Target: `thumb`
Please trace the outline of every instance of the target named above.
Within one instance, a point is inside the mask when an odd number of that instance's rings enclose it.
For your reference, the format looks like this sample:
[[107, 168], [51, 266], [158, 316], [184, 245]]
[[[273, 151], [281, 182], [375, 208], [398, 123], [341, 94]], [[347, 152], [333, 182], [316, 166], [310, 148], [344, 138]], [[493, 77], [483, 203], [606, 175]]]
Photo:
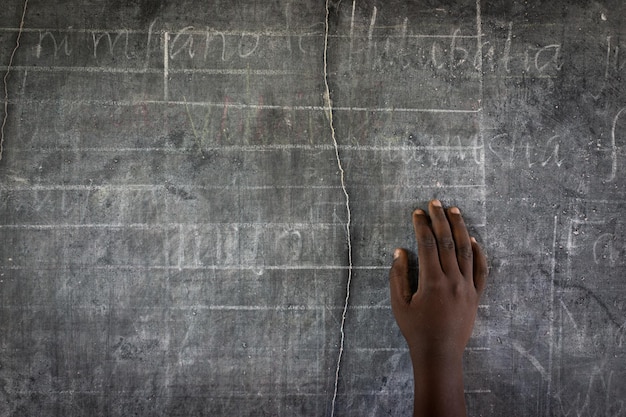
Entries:
[[408, 305], [411, 301], [413, 294], [410, 287], [408, 260], [408, 255], [404, 249], [399, 248], [394, 251], [394, 259], [389, 273], [390, 289], [390, 295], [392, 307], [395, 308]]

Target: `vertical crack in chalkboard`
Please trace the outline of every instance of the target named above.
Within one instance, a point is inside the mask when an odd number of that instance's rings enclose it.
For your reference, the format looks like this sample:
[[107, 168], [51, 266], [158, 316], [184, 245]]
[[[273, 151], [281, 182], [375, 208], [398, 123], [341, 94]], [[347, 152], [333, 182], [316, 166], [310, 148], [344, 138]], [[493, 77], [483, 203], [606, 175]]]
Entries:
[[0, 160], [2, 159], [4, 142], [5, 136], [5, 127], [8, 117], [8, 87], [7, 82], [12, 66], [14, 57], [16, 52], [20, 45], [20, 40], [24, 25], [25, 21], [25, 15], [27, 10], [28, 4], [28, 0], [24, 0], [24, 4], [21, 19], [14, 49], [12, 50], [6, 72], [3, 78], [4, 88], [4, 114], [1, 126], [0, 127]]
[[346, 286], [346, 294], [341, 318], [340, 331], [340, 343], [335, 372], [335, 376], [332, 401], [331, 402], [331, 417], [334, 416], [335, 407], [338, 389], [339, 374], [344, 347], [345, 333], [344, 329], [350, 296], [350, 290], [353, 268], [352, 254], [351, 235], [350, 231], [351, 225], [351, 216], [350, 201], [346, 186], [345, 178], [345, 174], [339, 153], [339, 147], [333, 121], [333, 114], [332, 103], [328, 81], [328, 72], [327, 57], [328, 45], [329, 23], [329, 0], [325, 1], [325, 21], [324, 44], [323, 57], [324, 93], [325, 109], [328, 120], [336, 158], [341, 180], [341, 186], [345, 199], [345, 204], [347, 213], [347, 217], [345, 225], [348, 251], [348, 276]]
[[[485, 153], [484, 128], [484, 112], [482, 111], [484, 100], [484, 84], [483, 61], [483, 44], [481, 0], [476, 0], [476, 21], [477, 47], [478, 61], [477, 59], [479, 78], [479, 87], [478, 98], [479, 102], [478, 106], [479, 128], [480, 154], [481, 167], [482, 185], [481, 189], [482, 191], [482, 201], [486, 204], [486, 188]], [[482, 224], [485, 225], [487, 221], [486, 216], [486, 206], [483, 210]]]

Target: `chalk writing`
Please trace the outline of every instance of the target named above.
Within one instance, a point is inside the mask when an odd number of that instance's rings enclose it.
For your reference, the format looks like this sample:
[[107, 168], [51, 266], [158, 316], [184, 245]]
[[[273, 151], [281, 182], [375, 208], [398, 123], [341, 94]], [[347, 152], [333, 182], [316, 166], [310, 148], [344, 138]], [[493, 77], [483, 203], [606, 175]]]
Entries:
[[[259, 43], [260, 35], [258, 34], [245, 34], [245, 33], [241, 35], [238, 46], [238, 53], [240, 58], [246, 58], [253, 54], [258, 47]], [[254, 41], [253, 47], [249, 45], [248, 39], [251, 37]]]
[[[37, 34], [38, 38], [35, 42], [34, 56], [39, 60], [46, 60], [51, 65], [59, 65], [64, 62], [73, 62], [72, 56], [89, 54], [95, 62], [90, 65], [98, 65], [102, 57], [113, 57], [123, 60], [119, 62], [111, 61], [113, 65], [144, 64], [145, 68], [155, 67], [159, 61], [151, 59], [155, 53], [163, 54], [166, 48], [169, 52], [169, 58], [174, 62], [180, 61], [181, 68], [198, 68], [226, 63], [233, 65], [242, 65], [254, 57], [265, 55], [270, 51], [283, 55], [295, 63], [300, 61], [308, 62], [314, 59], [319, 47], [319, 39], [321, 32], [317, 29], [307, 32], [280, 33], [262, 32], [242, 32], [222, 31], [209, 27], [200, 31], [193, 26], [187, 26], [177, 30], [169, 31], [171, 39], [167, 48], [162, 39], [163, 31], [157, 30], [155, 20], [149, 27], [147, 32], [133, 31], [123, 28], [110, 31], [86, 30], [79, 31], [47, 30], [39, 30]], [[298, 49], [292, 48], [292, 38], [297, 38]]]
[[595, 81], [600, 80], [600, 84], [596, 90], [590, 92], [590, 95], [596, 100], [600, 99], [607, 89], [612, 79], [618, 79], [618, 78], [626, 67], [626, 62], [622, 59], [620, 59], [620, 53], [619, 36], [617, 41], [615, 40], [613, 35], [607, 35], [605, 39], [606, 46], [604, 55], [601, 59], [604, 63], [603, 68], [598, 68], [601, 72], [600, 77], [595, 77], [591, 81]]
[[[439, 135], [425, 135], [418, 140], [410, 140], [410, 142], [418, 145], [413, 152], [408, 152], [409, 156], [406, 160], [407, 163], [411, 161], [422, 164], [424, 163], [435, 166], [448, 163], [452, 161], [466, 161], [479, 165], [483, 164], [479, 135], [471, 135], [464, 137], [458, 135], [443, 134]], [[433, 151], [424, 153], [422, 146]]]
[[[539, 75], [553, 75], [563, 68], [562, 44], [556, 42], [539, 45], [516, 44], [512, 22], [508, 27], [508, 33], [504, 46], [500, 47], [495, 40], [485, 39], [480, 49], [476, 46], [476, 36], [465, 35], [460, 28], [452, 28], [448, 33], [439, 37], [422, 37], [408, 29], [406, 21], [398, 35], [379, 36], [375, 26], [369, 26], [366, 33], [354, 33], [355, 40], [351, 42], [350, 65], [359, 62], [374, 70], [400, 68], [404, 70], [430, 68], [448, 71], [486, 70], [492, 72], [501, 71], [508, 75], [517, 72]], [[214, 28], [198, 29], [193, 26], [187, 26], [170, 32], [169, 55], [172, 61], [180, 61], [179, 65], [198, 68], [225, 63], [240, 65], [254, 57], [266, 54], [269, 50], [287, 57], [295, 66], [299, 62], [309, 62], [319, 51], [319, 39], [322, 33], [317, 24], [313, 24], [308, 32], [279, 33], [222, 31]], [[96, 59], [103, 53], [132, 61], [140, 60], [149, 66], [154, 44], [155, 22], [152, 22], [146, 33], [128, 30], [71, 32], [55, 30], [39, 31], [35, 54], [39, 60], [50, 56], [54, 63], [83, 49], [90, 50], [92, 58]], [[617, 63], [619, 46], [608, 45], [612, 52], [605, 64], [606, 68], [622, 68], [624, 64]], [[292, 38], [297, 38], [298, 48], [292, 48]], [[105, 39], [107, 48], [100, 46]]]
[[[68, 43], [68, 34], [59, 34], [56, 36], [60, 36], [61, 40], [57, 42], [57, 37], [50, 31], [39, 31], [39, 41], [35, 48], [35, 54], [37, 58], [42, 58], [42, 52], [45, 57], [48, 49], [44, 47], [48, 44], [52, 47], [52, 57], [56, 60], [59, 55], [59, 52], [63, 49], [65, 56], [71, 56], [72, 50]], [[43, 41], [50, 40], [47, 42]]]
[[626, 106], [618, 111], [613, 119], [611, 130], [611, 173], [608, 179], [610, 181], [614, 181], [617, 175], [618, 155], [618, 148], [616, 136], [616, 132], [620, 118], [622, 114], [626, 114]]
[[[180, 30], [180, 31], [176, 33], [171, 42], [169, 46], [168, 52], [171, 59], [175, 59], [180, 52], [185, 51], [190, 58], [194, 58], [196, 52], [194, 49], [194, 39], [193, 35], [188, 32], [193, 30], [193, 26], [189, 26]], [[181, 40], [182, 37], [185, 40]], [[207, 43], [207, 49], [208, 47], [208, 41]]]
[[598, 237], [593, 244], [593, 258], [596, 264], [607, 264], [614, 266], [617, 261], [620, 257], [620, 251], [618, 247], [619, 244], [615, 235], [611, 233], [605, 233]]
[[[323, 24], [320, 7], [294, 2], [260, 2], [245, 8], [224, 1], [217, 16], [209, 8], [179, 10], [169, 2], [119, 2], [102, 12], [104, 19], [72, 13], [53, 22], [66, 29], [38, 28], [45, 20], [36, 16], [13, 72], [10, 127], [15, 139], [1, 190], [5, 223], [0, 228], [9, 244], [2, 252], [5, 294], [19, 294], [6, 311], [15, 317], [6, 351], [10, 366], [29, 362], [19, 340], [36, 340], [39, 362], [59, 368], [51, 352], [76, 360], [70, 336], [87, 342], [106, 337], [108, 345], [81, 344], [76, 369], [93, 376], [91, 362], [105, 369], [83, 384], [61, 379], [57, 385], [88, 395], [94, 389], [96, 407], [121, 408], [105, 401], [139, 393], [159, 409], [189, 414], [207, 396], [195, 395], [210, 385], [216, 405], [206, 413], [218, 415], [245, 404], [279, 415], [295, 409], [311, 415], [328, 414], [334, 353], [339, 343], [339, 314], [343, 311], [349, 362], [337, 361], [335, 381], [341, 406], [376, 402], [376, 407], [359, 415], [403, 414], [401, 409], [381, 410], [406, 391], [409, 374], [391, 375], [409, 362], [399, 333], [388, 332], [390, 316], [386, 288], [377, 284], [386, 271], [392, 245], [415, 244], [405, 213], [432, 196], [463, 207], [475, 236], [483, 236], [494, 258], [494, 274], [508, 276], [490, 286], [493, 314], [482, 314], [469, 355], [492, 355], [487, 375], [470, 369], [469, 393], [509, 394], [519, 387], [534, 398], [528, 409], [547, 415], [623, 415], [621, 374], [624, 301], [619, 292], [624, 253], [621, 190], [625, 112], [616, 84], [625, 64], [619, 55], [621, 38], [613, 24], [583, 41], [584, 33], [567, 31], [603, 5], [548, 8], [569, 16], [568, 23], [550, 22], [549, 17], [498, 12], [504, 5], [489, 5], [481, 22], [481, 0], [472, 0], [469, 7], [449, 2], [431, 11], [408, 1], [402, 9], [380, 2], [335, 1]], [[383, 392], [353, 375], [352, 363], [365, 353], [381, 360], [371, 380], [383, 381]], [[598, 72], [605, 81], [601, 104], [575, 95], [579, 75], [586, 91], [599, 92], [589, 75]], [[15, 397], [28, 404], [29, 392], [46, 392], [46, 373], [30, 372], [35, 379]], [[515, 366], [532, 370], [506, 382], [517, 386], [481, 386], [511, 372], [511, 347]], [[603, 206], [608, 198], [616, 209], [588, 221], [579, 206]], [[355, 297], [342, 303], [343, 276], [355, 268]], [[486, 324], [507, 304], [516, 306], [505, 326]], [[509, 405], [490, 396], [473, 403], [479, 412]], [[101, 22], [103, 29], [73, 29], [82, 22]], [[30, 334], [19, 323], [43, 319]], [[572, 285], [581, 282], [594, 292], [574, 293]], [[341, 196], [342, 190], [355, 199], [352, 211]], [[147, 386], [145, 364], [162, 364], [150, 374]], [[345, 244], [356, 246], [354, 268]], [[575, 51], [578, 41], [595, 49], [590, 52]], [[497, 335], [520, 342], [503, 346]], [[540, 380], [521, 380], [535, 369]], [[311, 377], [293, 385], [294, 375]], [[30, 381], [14, 371], [15, 381]], [[338, 179], [345, 166], [346, 184]], [[567, 249], [559, 248], [566, 233]]]
[[493, 41], [487, 40], [482, 45], [484, 57], [486, 58], [486, 67], [492, 72], [496, 71], [499, 65], [507, 75], [514, 71], [529, 73], [535, 73], [539, 75], [548, 72], [560, 71], [562, 68], [561, 44], [555, 43], [542, 46], [540, 45], [523, 45], [520, 50], [513, 46], [512, 41], [514, 37], [513, 32], [513, 23], [509, 22], [506, 40], [501, 54], [499, 54]]
[[129, 55], [129, 30], [120, 30], [114, 38], [112, 38], [111, 33], [107, 32], [101, 33], [92, 32], [93, 48], [93, 57], [96, 58], [98, 57], [98, 47], [102, 39], [106, 37], [108, 45], [108, 51], [111, 56], [117, 55], [115, 53], [115, 47], [119, 40], [123, 38], [124, 39], [123, 48], [123, 55], [127, 58], [131, 58]]
[[[537, 164], [537, 163], [544, 167], [551, 161], [558, 167], [560, 167], [563, 161], [559, 156], [559, 144], [558, 142], [559, 136], [555, 135], [548, 139], [544, 148], [540, 150], [544, 153], [538, 156], [539, 152], [535, 149], [534, 153], [531, 149], [530, 143], [526, 142], [526, 158], [529, 168]], [[531, 161], [536, 160], [536, 163]]]
[[[197, 143], [201, 149], [212, 146], [238, 143], [245, 144], [292, 143], [311, 143], [315, 138], [314, 119], [314, 110], [297, 111], [293, 109], [277, 109], [264, 106], [264, 96], [256, 96], [250, 105], [243, 105], [230, 96], [225, 96], [220, 104], [213, 106], [192, 106], [185, 102], [186, 115], [193, 134]], [[293, 98], [294, 103], [305, 103], [308, 96], [301, 92], [297, 92]], [[271, 113], [273, 117], [266, 117]]]
[[579, 255], [585, 254], [593, 260], [596, 265], [600, 265], [611, 268], [624, 265], [626, 258], [626, 243], [622, 237], [626, 235], [626, 224], [620, 220], [614, 219], [591, 220], [586, 218], [585, 213], [585, 219], [572, 219], [567, 245], [568, 250]]
[[376, 38], [370, 27], [367, 37], [357, 38], [351, 50], [352, 62], [359, 62], [374, 70], [399, 68], [403, 70], [431, 68], [437, 70], [462, 73], [471, 70], [476, 71], [482, 69], [492, 72], [501, 71], [506, 75], [514, 73], [525, 73], [537, 75], [554, 75], [563, 68], [561, 43], [549, 43], [542, 45], [514, 44], [513, 27], [511, 22], [508, 27], [508, 35], [504, 45], [500, 51], [495, 40], [483, 40], [480, 49], [476, 44], [476, 36], [465, 36], [459, 28], [453, 28], [449, 35], [422, 37], [417, 34], [407, 33], [406, 28], [403, 24], [400, 33]]
[[561, 139], [559, 135], [555, 135], [549, 138], [543, 143], [537, 141], [532, 138], [519, 138], [517, 134], [513, 133], [503, 133], [492, 137], [488, 141], [488, 148], [493, 155], [502, 163], [510, 167], [518, 164], [520, 160], [526, 161], [525, 166], [529, 168], [536, 166], [545, 167], [549, 165], [559, 167], [565, 162], [565, 156], [560, 148]]

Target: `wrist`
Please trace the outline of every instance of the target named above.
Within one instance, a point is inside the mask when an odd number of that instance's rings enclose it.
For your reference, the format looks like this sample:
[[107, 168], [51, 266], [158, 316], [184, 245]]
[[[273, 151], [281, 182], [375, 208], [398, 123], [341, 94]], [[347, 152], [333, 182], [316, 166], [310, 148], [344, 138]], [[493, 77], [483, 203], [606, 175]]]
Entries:
[[411, 356], [413, 365], [415, 398], [414, 411], [414, 416], [465, 416], [465, 404], [463, 374], [463, 364], [462, 355], [432, 355], [416, 354], [412, 352]]
[[414, 368], [416, 367], [435, 368], [439, 367], [443, 368], [458, 367], [462, 368], [464, 350], [452, 349], [446, 349], [439, 347], [427, 348], [419, 347], [409, 347], [410, 356]]
[[463, 367], [463, 360], [462, 355], [435, 355], [411, 354], [411, 358], [414, 372], [416, 378], [421, 378], [425, 375], [430, 376], [437, 377], [438, 375], [447, 376], [453, 375], [462, 377]]

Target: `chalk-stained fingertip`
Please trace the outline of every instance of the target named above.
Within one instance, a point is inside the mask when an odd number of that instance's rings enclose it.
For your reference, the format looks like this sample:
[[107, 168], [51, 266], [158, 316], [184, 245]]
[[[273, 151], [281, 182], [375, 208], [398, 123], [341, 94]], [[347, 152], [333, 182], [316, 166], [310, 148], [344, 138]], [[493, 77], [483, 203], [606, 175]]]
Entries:
[[397, 267], [401, 269], [404, 269], [405, 265], [408, 273], [408, 254], [405, 249], [401, 248], [396, 248], [393, 253], [392, 267], [392, 271], [393, 271], [394, 265], [398, 264]]
[[425, 216], [426, 214], [427, 213], [423, 210], [418, 208], [413, 211], [413, 216]]

